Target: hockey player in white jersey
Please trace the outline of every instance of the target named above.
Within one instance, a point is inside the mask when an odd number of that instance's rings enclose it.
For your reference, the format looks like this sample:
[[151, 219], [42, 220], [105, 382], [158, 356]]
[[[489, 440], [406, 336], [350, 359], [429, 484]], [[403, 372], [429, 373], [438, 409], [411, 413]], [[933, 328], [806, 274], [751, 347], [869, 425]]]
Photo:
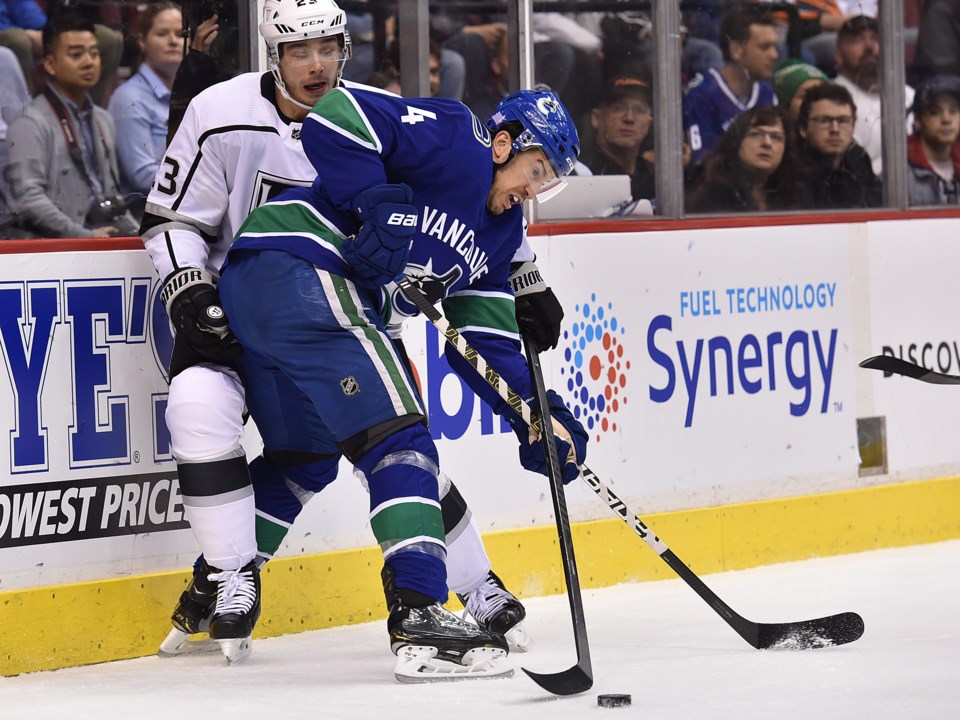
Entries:
[[[166, 154], [149, 197], [141, 235], [164, 283], [162, 296], [177, 333], [170, 369], [171, 381], [166, 418], [177, 463], [186, 514], [203, 553], [189, 588], [183, 594], [173, 614], [174, 627], [162, 650], [175, 653], [189, 634], [208, 629], [231, 663], [243, 659], [250, 650], [249, 637], [259, 613], [259, 561], [273, 554], [306, 498], [324, 487], [316, 479], [325, 459], [297, 453], [266, 453], [248, 468], [241, 445], [244, 392], [233, 369], [239, 349], [222, 316], [215, 286], [218, 271], [235, 232], [251, 210], [286, 188], [309, 185], [316, 173], [299, 146], [301, 122], [314, 102], [340, 82], [340, 72], [351, 51], [343, 13], [333, 1], [267, 0], [260, 30], [268, 46], [273, 73], [248, 73], [208, 89], [192, 102]], [[457, 490], [446, 478], [441, 496], [447, 543], [449, 583], [481, 626], [495, 632], [510, 632], [522, 646], [524, 608], [494, 575], [468, 508]], [[555, 344], [562, 310], [541, 282], [518, 305], [521, 323], [539, 331], [542, 348]], [[246, 519], [256, 501], [257, 530]], [[516, 274], [518, 278], [531, 276], [529, 261]]]

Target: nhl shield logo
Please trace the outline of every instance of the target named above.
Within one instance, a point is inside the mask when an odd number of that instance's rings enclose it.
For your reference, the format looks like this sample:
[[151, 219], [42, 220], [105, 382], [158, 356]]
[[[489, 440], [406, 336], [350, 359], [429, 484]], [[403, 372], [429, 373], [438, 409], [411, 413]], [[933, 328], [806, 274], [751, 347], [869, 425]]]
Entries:
[[343, 393], [347, 396], [352, 396], [357, 394], [360, 390], [359, 384], [354, 376], [350, 375], [341, 379], [340, 383]]

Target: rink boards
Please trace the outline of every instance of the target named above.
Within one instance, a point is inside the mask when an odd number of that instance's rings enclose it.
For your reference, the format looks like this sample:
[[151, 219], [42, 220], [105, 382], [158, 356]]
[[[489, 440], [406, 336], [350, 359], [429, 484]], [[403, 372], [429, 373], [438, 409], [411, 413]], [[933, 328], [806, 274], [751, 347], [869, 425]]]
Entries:
[[[960, 401], [947, 389], [860, 370], [858, 360], [885, 351], [945, 372], [960, 373], [959, 298], [954, 290], [960, 219], [900, 214], [880, 221], [846, 216], [816, 223], [797, 218], [772, 226], [734, 226], [733, 222], [554, 225], [533, 228], [538, 264], [567, 311], [560, 346], [542, 357], [548, 384], [562, 393], [591, 434], [588, 465], [699, 573], [960, 536], [960, 449], [953, 436], [960, 423]], [[138, 242], [117, 240], [0, 244], [0, 340], [6, 380], [0, 380], [0, 422], [8, 439], [0, 449], [0, 675], [154, 653], [197, 547], [186, 524], [163, 416], [170, 331], [156, 300], [158, 279]], [[549, 492], [545, 480], [518, 468], [515, 437], [449, 370], [437, 332], [418, 319], [403, 334], [417, 370], [444, 468], [471, 505], [496, 569], [521, 596], [562, 592]], [[257, 632], [272, 635], [383, 617], [379, 559], [368, 524], [366, 494], [344, 464], [339, 480], [309, 504], [264, 576], [264, 614]], [[667, 577], [669, 570], [583, 485], [567, 489], [584, 587]], [[859, 468], [865, 427], [881, 428], [881, 460], [872, 437], [870, 470]], [[248, 454], [259, 450], [254, 427], [246, 440]]]

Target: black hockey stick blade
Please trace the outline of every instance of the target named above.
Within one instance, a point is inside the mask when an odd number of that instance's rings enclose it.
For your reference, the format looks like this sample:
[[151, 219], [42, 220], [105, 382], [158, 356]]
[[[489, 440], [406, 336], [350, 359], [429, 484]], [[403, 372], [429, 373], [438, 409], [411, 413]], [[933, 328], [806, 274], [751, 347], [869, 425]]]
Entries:
[[858, 640], [864, 633], [864, 622], [860, 615], [851, 611], [812, 620], [788, 623], [757, 623], [757, 636], [753, 646], [759, 649], [812, 649], [842, 645]]
[[533, 681], [552, 694], [560, 696], [568, 696], [585, 692], [593, 686], [592, 670], [589, 666], [585, 669], [578, 664], [564, 671], [553, 674], [542, 674], [533, 672], [525, 668], [521, 668]]
[[859, 364], [863, 368], [880, 370], [888, 374], [897, 374], [931, 384], [950, 385], [960, 385], [960, 376], [940, 373], [896, 357], [885, 355], [878, 355], [866, 359]]
[[572, 695], [588, 691], [593, 685], [592, 669], [581, 594], [569, 520], [562, 481], [562, 472], [557, 450], [542, 371], [535, 343], [528, 334], [523, 334], [523, 340], [534, 389], [541, 411], [540, 431], [547, 461], [548, 476], [555, 513], [562, 563], [571, 613], [577, 656], [577, 664], [567, 670], [553, 674], [534, 673], [522, 668], [532, 680], [546, 690], [556, 695]]

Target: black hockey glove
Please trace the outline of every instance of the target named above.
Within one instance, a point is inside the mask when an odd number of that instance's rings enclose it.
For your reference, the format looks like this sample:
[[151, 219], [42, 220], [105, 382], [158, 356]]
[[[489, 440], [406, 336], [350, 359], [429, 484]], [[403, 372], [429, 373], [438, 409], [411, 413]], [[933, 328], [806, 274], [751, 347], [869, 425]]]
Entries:
[[515, 296], [515, 312], [518, 325], [522, 334], [527, 334], [535, 340], [537, 351], [541, 353], [556, 347], [559, 340], [564, 311], [551, 288], [546, 285], [535, 262], [529, 261], [521, 263], [513, 263], [511, 267], [512, 271], [509, 280]]
[[172, 272], [164, 281], [161, 297], [179, 339], [183, 341], [203, 360], [219, 364], [230, 364], [240, 356], [242, 349], [238, 341], [228, 327], [227, 318], [220, 304], [219, 298], [211, 276], [204, 271], [194, 268], [186, 268]]

